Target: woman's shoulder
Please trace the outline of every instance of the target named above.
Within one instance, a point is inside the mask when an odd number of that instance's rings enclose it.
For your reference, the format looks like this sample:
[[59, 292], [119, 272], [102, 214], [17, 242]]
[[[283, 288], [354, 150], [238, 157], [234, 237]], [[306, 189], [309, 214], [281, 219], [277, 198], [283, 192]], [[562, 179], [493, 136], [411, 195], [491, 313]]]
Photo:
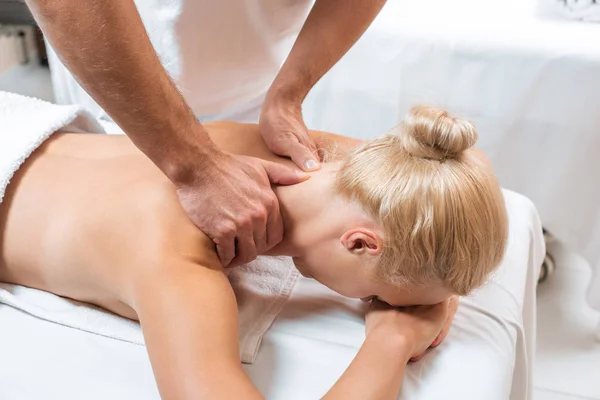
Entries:
[[310, 130], [309, 135], [313, 140], [319, 152], [319, 156], [324, 162], [335, 161], [342, 158], [352, 150], [365, 143], [366, 141], [324, 131]]
[[[261, 158], [273, 161], [278, 161], [278, 159], [268, 148], [261, 135], [259, 125], [255, 124], [238, 123], [227, 121], [222, 121], [204, 124], [212, 140], [221, 148], [226, 151], [236, 154], [247, 155]], [[333, 133], [316, 130], [308, 130], [308, 133], [314, 142], [322, 157], [327, 161], [332, 161], [345, 155], [351, 150], [364, 143], [365, 141]]]

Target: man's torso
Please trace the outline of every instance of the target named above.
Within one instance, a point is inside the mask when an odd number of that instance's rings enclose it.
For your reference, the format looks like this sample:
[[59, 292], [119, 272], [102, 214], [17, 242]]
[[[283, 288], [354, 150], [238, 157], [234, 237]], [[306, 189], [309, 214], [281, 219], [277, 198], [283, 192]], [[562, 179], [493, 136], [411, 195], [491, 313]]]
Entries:
[[[164, 66], [176, 83], [197, 116], [219, 113], [242, 105], [249, 102], [255, 102], [265, 93], [288, 54], [310, 10], [312, 0], [137, 0], [136, 4], [150, 38]], [[50, 52], [53, 81], [58, 102], [82, 104], [102, 116], [102, 110], [80, 87], [54, 54]]]

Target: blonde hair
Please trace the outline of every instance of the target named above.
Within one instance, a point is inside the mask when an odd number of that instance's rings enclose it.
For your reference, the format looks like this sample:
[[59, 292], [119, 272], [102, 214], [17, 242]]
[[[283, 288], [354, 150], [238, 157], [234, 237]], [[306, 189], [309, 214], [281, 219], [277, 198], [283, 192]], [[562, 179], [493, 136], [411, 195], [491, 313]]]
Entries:
[[474, 145], [478, 137], [475, 127], [468, 121], [452, 117], [444, 110], [419, 105], [411, 110], [396, 132], [372, 141], [351, 152], [346, 158], [337, 177], [337, 188], [346, 196], [355, 200], [380, 223], [384, 231], [384, 246], [378, 262], [378, 278], [389, 283], [413, 285], [440, 283], [455, 294], [465, 295], [481, 285], [502, 260], [506, 246], [508, 226], [506, 211], [501, 189], [486, 161], [473, 150], [466, 151]]

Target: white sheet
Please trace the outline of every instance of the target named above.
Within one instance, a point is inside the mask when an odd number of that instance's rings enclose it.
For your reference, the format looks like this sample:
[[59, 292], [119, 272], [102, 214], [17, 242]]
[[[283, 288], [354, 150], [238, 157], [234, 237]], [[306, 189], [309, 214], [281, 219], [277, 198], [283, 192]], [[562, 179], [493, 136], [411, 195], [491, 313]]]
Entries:
[[[531, 380], [533, 353], [535, 342], [535, 283], [544, 250], [542, 234], [537, 213], [530, 201], [514, 193], [506, 192], [510, 221], [510, 242], [504, 262], [493, 280], [473, 296], [462, 301], [452, 329], [444, 344], [418, 363], [409, 365], [403, 391], [402, 399], [504, 399], [522, 400], [531, 398]], [[0, 397], [4, 400], [29, 400], [44, 398], [58, 398], [62, 400], [159, 399], [149, 362], [144, 347], [70, 328], [38, 319], [8, 306], [0, 304]], [[314, 399], [322, 395], [339, 376], [355, 354], [364, 336], [363, 316], [366, 305], [358, 300], [345, 299], [310, 280], [302, 279], [290, 299], [263, 339], [263, 344], [254, 365], [244, 367], [267, 399]]]
[[305, 103], [303, 112], [309, 127], [368, 139], [381, 134], [397, 123], [413, 104], [422, 102], [441, 106], [473, 120], [480, 131], [479, 146], [490, 156], [503, 186], [524, 194], [536, 204], [545, 227], [573, 250], [582, 254], [592, 265], [595, 280], [588, 292], [590, 303], [600, 311], [600, 185], [596, 176], [600, 167], [600, 26], [571, 21], [543, 19], [536, 15], [536, 0], [483, 1], [479, 0], [388, 1], [381, 14], [359, 42], [314, 89]]

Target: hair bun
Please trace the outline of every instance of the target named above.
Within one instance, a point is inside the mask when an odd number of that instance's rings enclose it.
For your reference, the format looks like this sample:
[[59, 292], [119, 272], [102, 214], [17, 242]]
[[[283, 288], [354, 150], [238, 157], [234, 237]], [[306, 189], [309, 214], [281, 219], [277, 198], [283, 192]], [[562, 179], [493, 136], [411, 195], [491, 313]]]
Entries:
[[400, 138], [404, 147], [409, 154], [418, 157], [441, 160], [458, 157], [461, 153], [475, 144], [478, 139], [478, 135], [474, 126], [471, 122], [450, 116], [445, 110], [426, 106], [417, 106], [412, 108], [400, 126]]

